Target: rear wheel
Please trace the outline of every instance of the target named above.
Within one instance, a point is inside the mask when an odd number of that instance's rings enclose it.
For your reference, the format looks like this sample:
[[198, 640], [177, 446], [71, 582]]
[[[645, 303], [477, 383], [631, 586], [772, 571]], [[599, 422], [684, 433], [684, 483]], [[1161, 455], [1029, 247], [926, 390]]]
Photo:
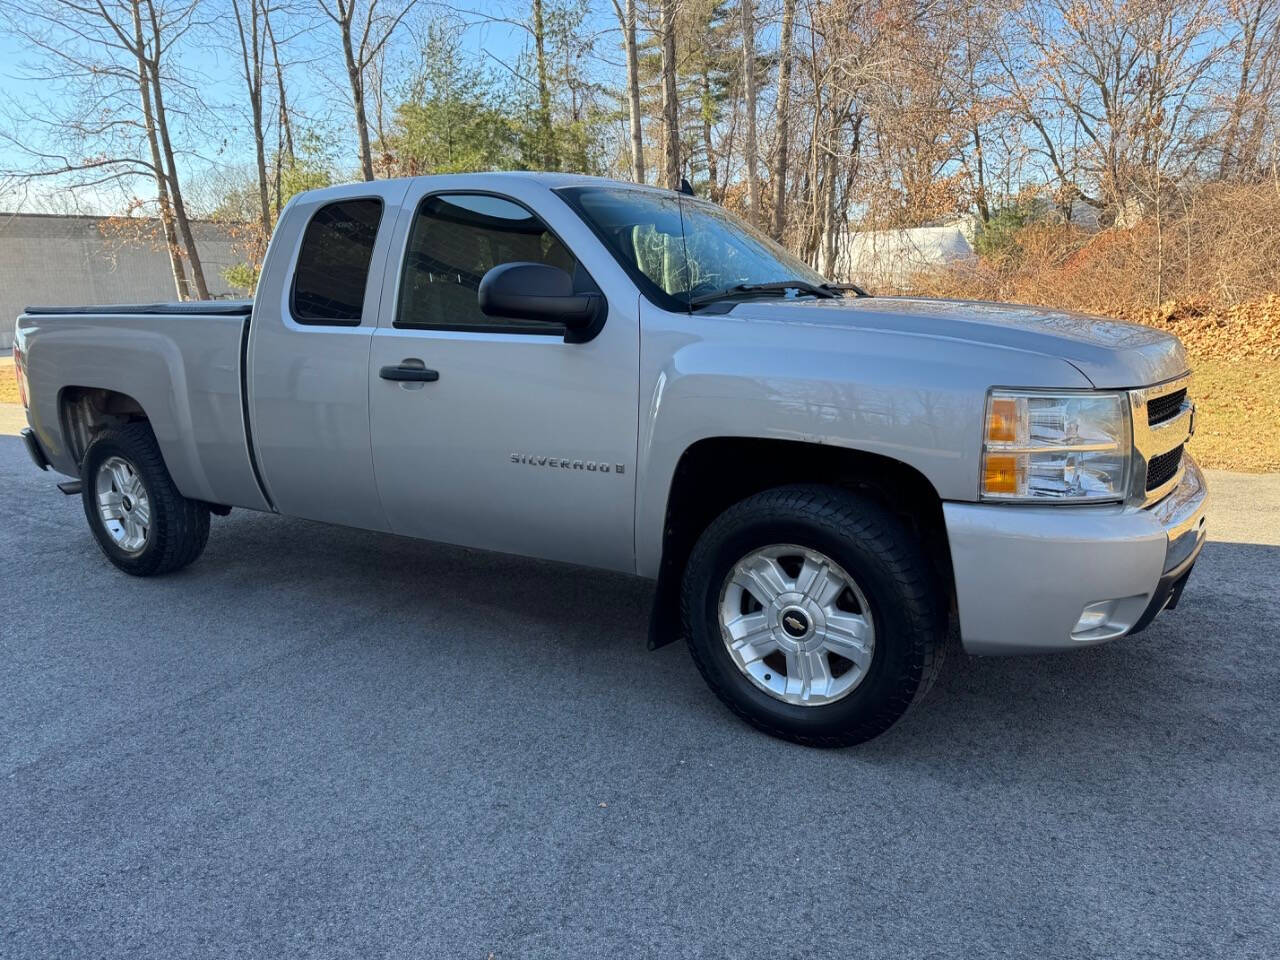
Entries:
[[930, 688], [941, 662], [945, 627], [940, 585], [916, 542], [899, 521], [873, 501], [835, 488], [799, 485], [767, 491], [731, 507], [704, 532], [689, 558], [682, 593], [686, 633], [695, 661], [711, 688], [735, 713], [768, 733], [811, 746], [848, 746], [887, 731]]
[[99, 433], [86, 451], [81, 468], [82, 499], [89, 526], [107, 558], [123, 571], [139, 577], [172, 572], [193, 562], [204, 549], [209, 535], [210, 513], [206, 504], [183, 497], [170, 477], [149, 424], [132, 423]]

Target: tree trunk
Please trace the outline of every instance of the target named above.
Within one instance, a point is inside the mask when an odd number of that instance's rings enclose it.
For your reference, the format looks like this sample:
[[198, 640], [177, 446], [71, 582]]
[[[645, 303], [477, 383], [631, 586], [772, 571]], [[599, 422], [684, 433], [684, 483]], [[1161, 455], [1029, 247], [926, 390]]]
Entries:
[[706, 154], [710, 197], [712, 201], [718, 203], [722, 202], [723, 196], [718, 183], [717, 157], [712, 142], [712, 118], [710, 80], [705, 60], [701, 75], [702, 117], [702, 130], [704, 149]]
[[274, 213], [278, 217], [283, 206], [282, 189], [282, 171], [285, 164], [292, 166], [294, 161], [294, 147], [292, 127], [288, 109], [282, 65], [280, 60], [278, 46], [269, 17], [270, 9], [269, 5], [264, 7], [263, 14], [264, 26], [271, 50], [277, 89], [279, 114], [277, 137], [277, 149], [273, 164], [274, 190]]
[[976, 195], [976, 204], [981, 221], [985, 224], [990, 221], [990, 211], [986, 187], [985, 162], [980, 130], [979, 126], [975, 123], [972, 127], [972, 135], [975, 151]]
[[264, 72], [262, 39], [260, 29], [258, 0], [249, 0], [247, 25], [240, 9], [240, 0], [231, 0], [238, 31], [246, 88], [250, 104], [255, 145], [259, 200], [260, 236], [255, 253], [264, 249], [271, 232], [271, 212], [265, 150], [265, 134], [263, 118], [263, 78]]
[[365, 108], [362, 70], [356, 59], [352, 43], [350, 18], [340, 21], [343, 49], [352, 97], [353, 107], [359, 142], [359, 152], [362, 174], [366, 181], [373, 181], [375, 177], [372, 160], [367, 118]]
[[161, 53], [163, 48], [160, 23], [152, 0], [147, 1], [152, 37], [152, 56], [148, 63], [152, 88], [153, 102], [157, 131], [162, 150], [172, 199], [175, 222], [185, 248], [197, 297], [203, 301], [210, 298], [199, 255], [185, 207], [168, 126], [160, 74]]
[[821, 73], [815, 56], [810, 62], [813, 87], [815, 94], [812, 106], [812, 115], [807, 172], [809, 182], [808, 197], [808, 220], [805, 226], [804, 256], [809, 263], [817, 269], [821, 234], [822, 215], [820, 203], [822, 183], [822, 145], [821, 126], [823, 111], [821, 93], [823, 89]]
[[626, 0], [625, 13], [615, 0], [614, 7], [619, 19], [623, 35], [627, 69], [630, 144], [633, 182], [645, 183], [645, 163], [644, 159], [637, 37], [637, 0]]
[[552, 142], [550, 93], [548, 83], [545, 46], [545, 32], [542, 0], [533, 0], [533, 29], [535, 45], [536, 66], [538, 93], [538, 115], [537, 122], [538, 150], [543, 169], [552, 170], [557, 168], [555, 153]]
[[283, 141], [283, 152], [288, 162], [292, 163], [294, 156], [294, 141], [291, 121], [287, 104], [286, 91], [282, 66], [279, 56], [278, 44], [269, 17], [270, 7], [266, 6], [263, 12], [264, 25], [271, 48], [279, 102], [279, 120]]
[[676, 0], [662, 0], [661, 13], [661, 39], [662, 107], [664, 131], [664, 186], [673, 190], [679, 190], [681, 180], [679, 114], [679, 106], [676, 79]]
[[836, 278], [836, 254], [838, 234], [838, 226], [836, 216], [836, 204], [837, 158], [834, 146], [836, 132], [832, 130], [832, 148], [825, 159], [826, 173], [825, 194], [822, 219], [823, 229], [822, 259], [823, 263], [821, 270], [825, 276]]
[[772, 233], [775, 239], [781, 240], [786, 226], [786, 178], [788, 159], [791, 80], [792, 38], [796, 0], [784, 0], [779, 55], [779, 66], [777, 112], [777, 134], [778, 142], [772, 179], [773, 196]]
[[140, 0], [131, 2], [138, 69], [139, 90], [144, 120], [157, 189], [157, 198], [164, 237], [174, 279], [176, 296], [183, 301], [188, 300], [190, 295], [182, 253], [177, 237], [167, 183], [162, 164], [148, 81], [147, 63], [142, 54], [144, 44], [139, 6]]
[[1246, 104], [1249, 98], [1250, 76], [1253, 65], [1257, 32], [1264, 4], [1259, 2], [1241, 24], [1243, 48], [1241, 54], [1239, 80], [1226, 127], [1219, 167], [1219, 177], [1224, 180], [1239, 171], [1241, 165], [1237, 161], [1237, 142]]
[[754, 5], [751, 0], [740, 0], [741, 4], [744, 89], [746, 120], [744, 140], [744, 157], [747, 179], [747, 196], [749, 219], [754, 225], [761, 222], [756, 115], [756, 82]]

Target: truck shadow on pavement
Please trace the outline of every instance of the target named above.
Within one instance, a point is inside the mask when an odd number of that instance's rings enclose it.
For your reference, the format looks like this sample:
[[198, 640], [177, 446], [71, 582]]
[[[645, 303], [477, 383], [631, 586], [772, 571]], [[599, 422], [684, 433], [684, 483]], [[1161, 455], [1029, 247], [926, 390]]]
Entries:
[[[681, 642], [650, 653], [645, 647], [651, 585], [626, 576], [294, 520], [239, 513], [216, 524], [207, 555], [184, 576], [183, 591], [211, 578], [237, 590], [272, 595], [279, 628], [287, 629], [290, 611], [300, 606], [329, 625], [340, 625], [344, 642], [395, 646], [400, 655], [467, 664], [496, 680], [508, 696], [509, 719], [519, 725], [522, 706], [543, 713], [539, 700], [551, 688], [561, 703], [581, 695], [592, 701], [605, 691], [616, 717], [646, 717], [654, 731], [693, 727], [720, 740], [769, 742], [728, 714], [705, 688]], [[1051, 765], [1119, 750], [1154, 759], [1210, 743], [1223, 724], [1239, 723], [1258, 736], [1256, 709], [1280, 694], [1274, 659], [1263, 654], [1280, 627], [1280, 548], [1250, 544], [1209, 543], [1177, 610], [1164, 612], [1144, 634], [1101, 647], [1048, 656], [1009, 658], [970, 658], [952, 641], [940, 680], [925, 701], [884, 737], [856, 749], [828, 754], [849, 760], [936, 763], [941, 757], [966, 780], [965, 756], [977, 761], [998, 745], [1004, 756], [1041, 753]], [[556, 673], [568, 669], [575, 681], [566, 687]], [[630, 723], [617, 734], [636, 733]]]
[[[919, 956], [923, 942], [966, 955], [1128, 955], [1263, 955], [1274, 938], [1276, 784], [1280, 779], [1279, 547], [1213, 542], [1206, 547], [1180, 605], [1139, 637], [1076, 653], [1021, 659], [976, 659], [953, 650], [935, 690], [910, 715], [880, 739], [843, 751], [808, 750], [764, 736], [737, 720], [705, 687], [682, 644], [645, 650], [650, 585], [632, 578], [239, 511], [215, 522], [206, 555], [174, 576], [141, 580], [122, 575], [98, 553], [78, 500], [57, 494], [10, 437], [0, 439], [0, 485], [15, 506], [0, 532], [0, 582], [6, 589], [0, 672], [0, 746], [6, 777], [0, 801], [10, 862], [0, 900], [18, 954], [200, 955], [242, 930], [267, 954], [397, 952], [436, 956], [594, 956], [604, 938], [637, 949], [661, 927], [677, 940], [661, 955], [796, 956], [798, 946], [836, 944], [834, 952]], [[577, 930], [576, 947], [549, 938]]]

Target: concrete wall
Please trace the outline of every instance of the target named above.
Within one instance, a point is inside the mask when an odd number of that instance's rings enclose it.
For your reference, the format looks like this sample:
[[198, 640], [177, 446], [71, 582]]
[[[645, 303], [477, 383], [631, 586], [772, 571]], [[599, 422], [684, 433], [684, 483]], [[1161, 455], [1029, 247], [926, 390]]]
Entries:
[[[0, 350], [12, 347], [14, 321], [27, 305], [74, 305], [171, 301], [177, 298], [168, 254], [152, 240], [124, 242], [103, 236], [100, 217], [0, 213]], [[210, 294], [224, 297], [234, 295], [222, 277], [223, 269], [241, 260], [225, 228], [212, 223], [195, 223], [193, 228]], [[161, 236], [157, 223], [148, 223], [139, 232], [148, 236]]]

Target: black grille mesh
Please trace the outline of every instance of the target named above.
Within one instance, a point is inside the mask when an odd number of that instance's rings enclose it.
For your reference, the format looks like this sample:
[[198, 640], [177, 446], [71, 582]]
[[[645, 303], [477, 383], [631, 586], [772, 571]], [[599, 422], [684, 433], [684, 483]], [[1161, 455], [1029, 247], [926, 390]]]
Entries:
[[1173, 418], [1179, 413], [1188, 391], [1184, 388], [1169, 394], [1149, 400], [1147, 406], [1148, 424], [1153, 426]]
[[1146, 488], [1149, 491], [1159, 487], [1170, 480], [1177, 473], [1183, 452], [1183, 448], [1181, 445], [1166, 453], [1155, 457], [1148, 462]]

